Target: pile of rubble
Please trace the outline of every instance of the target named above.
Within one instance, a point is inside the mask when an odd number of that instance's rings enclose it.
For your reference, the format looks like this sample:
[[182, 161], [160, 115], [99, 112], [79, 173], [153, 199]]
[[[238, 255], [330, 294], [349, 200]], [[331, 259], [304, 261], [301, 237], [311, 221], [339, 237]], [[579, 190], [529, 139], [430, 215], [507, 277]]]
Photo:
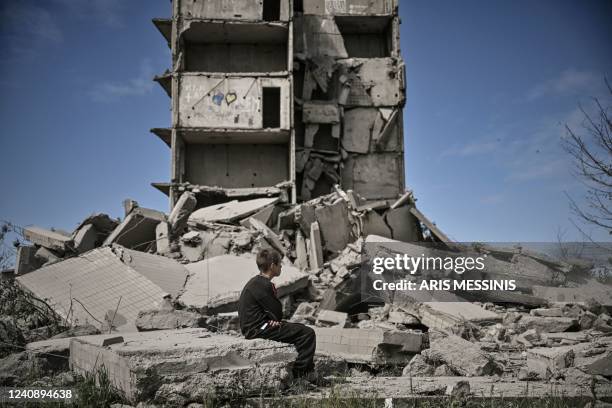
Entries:
[[520, 249], [476, 248], [489, 256], [484, 274], [489, 279], [516, 279], [518, 290], [453, 293], [447, 291], [386, 293], [372, 298], [364, 296], [363, 288], [369, 284], [370, 249], [419, 256], [430, 249], [420, 244], [435, 243], [443, 248], [435, 251], [453, 251], [455, 245], [417, 209], [410, 191], [397, 200], [368, 203], [355, 193], [335, 188], [335, 192], [294, 206], [275, 197], [226, 202], [198, 209], [194, 193], [184, 192], [169, 215], [141, 207], [132, 200], [125, 201], [126, 215], [121, 223], [101, 214], [89, 217], [71, 234], [34, 227], [25, 228], [24, 235], [34, 246], [20, 246], [15, 279], [22, 288], [47, 302], [64, 325], [93, 327], [96, 332], [28, 343], [25, 347], [30, 354], [66, 355], [74, 372], [92, 372], [104, 365], [112, 382], [131, 400], [180, 405], [205, 399], [207, 393], [248, 396], [277, 390], [291, 378], [289, 366], [296, 353], [292, 347], [275, 342], [246, 340], [238, 334], [237, 301], [242, 287], [257, 271], [253, 256], [263, 248], [273, 248], [284, 255], [282, 274], [274, 280], [288, 320], [311, 325], [317, 333], [317, 370], [321, 376], [344, 372], [346, 389], [398, 398], [439, 395], [472, 395], [485, 389], [489, 394], [522, 397], [528, 380], [536, 397], [551, 391], [540, 384], [555, 384], [573, 398], [612, 399], [612, 292], [608, 286], [588, 277], [584, 262], [563, 262]]

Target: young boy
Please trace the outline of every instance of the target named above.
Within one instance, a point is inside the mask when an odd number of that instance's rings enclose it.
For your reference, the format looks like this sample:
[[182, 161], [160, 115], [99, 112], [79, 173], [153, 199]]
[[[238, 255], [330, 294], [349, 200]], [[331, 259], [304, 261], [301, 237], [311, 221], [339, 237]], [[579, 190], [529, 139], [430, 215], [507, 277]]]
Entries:
[[261, 338], [292, 344], [296, 347], [298, 354], [292, 370], [295, 378], [303, 377], [310, 373], [314, 367], [313, 359], [316, 346], [316, 338], [314, 330], [302, 324], [282, 321], [282, 306], [277, 297], [276, 286], [270, 281], [281, 273], [281, 258], [278, 252], [271, 250], [263, 249], [257, 256], [256, 261], [260, 274], [251, 278], [242, 291], [240, 296], [238, 309], [240, 326], [243, 335], [248, 339]]

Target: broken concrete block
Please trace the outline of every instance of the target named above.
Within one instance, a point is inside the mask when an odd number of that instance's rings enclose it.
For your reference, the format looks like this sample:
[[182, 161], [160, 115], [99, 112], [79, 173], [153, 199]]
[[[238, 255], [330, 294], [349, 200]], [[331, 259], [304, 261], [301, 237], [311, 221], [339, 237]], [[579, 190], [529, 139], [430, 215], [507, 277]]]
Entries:
[[600, 375], [606, 377], [612, 376], [612, 351], [608, 349], [599, 355], [590, 359], [587, 363], [581, 364], [580, 369], [585, 372], [591, 375]]
[[46, 266], [59, 261], [61, 259], [59, 255], [53, 251], [48, 249], [44, 247], [39, 247], [35, 254], [35, 257], [39, 263]]
[[558, 307], [559, 308], [541, 308], [531, 309], [530, 311], [530, 315], [534, 316], [545, 317], [564, 317], [564, 313], [562, 308]]
[[574, 287], [558, 287], [535, 285], [531, 288], [534, 296], [540, 297], [548, 300], [551, 302], [564, 302], [573, 303], [586, 302], [590, 300], [594, 301], [604, 306], [612, 307], [612, 291], [610, 291], [609, 286], [601, 283], [594, 279], [587, 279], [580, 286]]
[[166, 255], [171, 252], [170, 229], [170, 223], [163, 221], [157, 224], [155, 231], [156, 241], [156, 249], [158, 254], [162, 255]]
[[371, 210], [364, 213], [362, 217], [362, 236], [375, 235], [382, 236], [388, 238], [392, 238], [391, 230], [385, 221], [383, 217], [376, 212]]
[[454, 376], [455, 374], [451, 368], [447, 365], [446, 364], [442, 364], [436, 368], [433, 375], [437, 377], [442, 377]]
[[243, 201], [239, 201], [235, 200], [198, 209], [189, 216], [189, 222], [197, 224], [199, 222], [233, 222], [240, 219], [245, 218], [252, 214], [257, 212], [266, 207], [279, 201], [278, 197], [272, 198], [261, 198]]
[[566, 331], [578, 325], [578, 323], [576, 319], [565, 317], [546, 317], [524, 316], [518, 321], [518, 326], [524, 330], [532, 329], [536, 329], [540, 332], [554, 333]]
[[[237, 303], [241, 291], [248, 280], [259, 273], [254, 256], [242, 255], [244, 256], [222, 255], [184, 266], [191, 273], [178, 300], [187, 306], [197, 309], [206, 309], [216, 312], [233, 312], [237, 310]], [[283, 264], [281, 275], [271, 281], [276, 285], [279, 298], [308, 287], [309, 282], [308, 275], [301, 272], [290, 264]]]
[[571, 347], [567, 346], [550, 348], [551, 347], [532, 348], [527, 351], [527, 368], [528, 372], [536, 373], [541, 379], [547, 379], [560, 370], [566, 368], [570, 367], [573, 365], [575, 354]]
[[517, 338], [516, 338], [519, 343], [523, 344], [528, 347], [533, 347], [533, 344], [540, 341], [541, 337], [537, 329], [530, 329], [517, 336]]
[[168, 222], [170, 225], [170, 230], [173, 234], [182, 232], [187, 225], [188, 219], [191, 214], [194, 210], [197, 204], [197, 200], [195, 194], [191, 192], [184, 192], [174, 206], [168, 218]]
[[497, 322], [501, 322], [502, 318], [499, 314], [485, 309], [481, 306], [468, 302], [451, 302], [441, 301], [439, 302], [424, 302], [419, 309], [420, 320], [423, 324], [431, 329], [436, 329], [443, 330], [461, 323], [463, 321], [467, 321], [478, 324], [488, 324]]
[[122, 202], [124, 209], [124, 217], [126, 217], [130, 214], [133, 209], [139, 207], [139, 206], [138, 202], [132, 199], [126, 199]]
[[344, 328], [348, 321], [348, 314], [346, 313], [329, 310], [320, 310], [318, 314], [316, 322], [317, 326], [330, 327], [337, 327]]
[[338, 105], [334, 103], [324, 102], [315, 102], [312, 101], [308, 102], [304, 102], [302, 110], [304, 123], [325, 124], [332, 124], [339, 123], [340, 117]]
[[205, 317], [198, 313], [181, 310], [166, 310], [152, 309], [154, 310], [140, 311], [135, 322], [138, 331], [165, 330], [204, 327]]
[[290, 320], [291, 322], [295, 322], [299, 323], [308, 324], [314, 323], [316, 319], [315, 319], [314, 315], [317, 309], [317, 305], [313, 303], [305, 302], [301, 302], [297, 307], [293, 315]]
[[316, 270], [322, 268], [324, 263], [322, 246], [321, 241], [321, 236], [319, 228], [319, 223], [316, 221], [311, 224], [310, 229], [310, 241], [309, 260], [311, 269]]
[[47, 230], [36, 226], [32, 226], [23, 228], [23, 235], [25, 239], [37, 245], [53, 250], [58, 251], [62, 253], [72, 248], [73, 242], [71, 238], [56, 231]]
[[74, 248], [77, 253], [81, 254], [88, 251], [93, 249], [97, 246], [98, 240], [98, 232], [93, 224], [87, 224], [77, 230], [74, 236]]
[[125, 333], [123, 342], [105, 347], [100, 346], [105, 336], [73, 339], [70, 344], [70, 365], [73, 370], [82, 375], [96, 372], [102, 365], [107, 370], [110, 382], [119, 389], [131, 400], [153, 400], [157, 403], [173, 405], [176, 400], [204, 400], [210, 392], [231, 393], [239, 389], [249, 395], [267, 390], [277, 390], [288, 377], [288, 367], [296, 355], [293, 346], [261, 339], [251, 340], [233, 336], [212, 334], [204, 329], [180, 329], [180, 330]]
[[389, 311], [388, 322], [397, 324], [410, 325], [417, 325], [421, 324], [420, 320], [415, 316], [411, 314], [405, 312], [399, 311]]
[[35, 270], [39, 268], [42, 264], [36, 257], [37, 248], [33, 246], [22, 245], [17, 248], [17, 253], [15, 263], [15, 275], [22, 275]]
[[113, 244], [118, 244], [131, 249], [138, 249], [142, 251], [146, 250], [148, 245], [152, 244], [154, 247], [155, 241], [155, 229], [158, 223], [167, 220], [164, 214], [155, 210], [138, 207], [133, 209], [129, 215], [125, 218], [105, 240], [103, 245], [107, 246]]
[[583, 330], [587, 330], [591, 328], [596, 320], [597, 320], [597, 315], [594, 314], [589, 311], [586, 311], [581, 317], [580, 315], [579, 321], [580, 329]]
[[286, 250], [281, 240], [275, 232], [273, 231], [262, 222], [254, 218], [249, 218], [248, 223], [251, 227], [261, 232], [266, 240], [278, 251], [284, 256], [286, 254]]
[[420, 352], [426, 343], [427, 334], [419, 332], [375, 329], [326, 328], [314, 327], [317, 338], [317, 345], [316, 354], [321, 355], [342, 358], [348, 362], [372, 364], [398, 364], [403, 363], [415, 353]]
[[167, 258], [128, 249], [118, 246], [95, 249], [80, 256], [58, 262], [17, 278], [17, 282], [38, 297], [49, 301], [57, 314], [72, 324], [92, 324], [99, 328], [106, 326], [110, 323], [120, 332], [137, 330], [134, 323], [139, 311], [156, 308], [158, 304], [168, 293], [175, 298], [182, 288], [188, 273], [186, 269], [175, 261]]
[[318, 222], [320, 228], [321, 234], [325, 248], [329, 251], [341, 251], [346, 247], [348, 243], [353, 241], [348, 215], [348, 209], [346, 201], [340, 200], [333, 204], [315, 208], [315, 216]]
[[296, 252], [296, 260], [295, 265], [301, 270], [308, 270], [309, 266], [308, 259], [308, 254], [305, 240], [301, 231], [298, 229], [296, 232], [295, 248]]
[[405, 206], [394, 209], [391, 209], [385, 213], [384, 218], [386, 225], [388, 225], [391, 232], [391, 238], [404, 242], [413, 242], [422, 241], [422, 235], [420, 226], [417, 219], [412, 214], [409, 206]]
[[462, 380], [454, 384], [449, 385], [446, 390], [444, 394], [456, 398], [460, 399], [465, 398], [470, 395], [470, 382]]
[[502, 370], [498, 363], [488, 354], [484, 352], [475, 344], [454, 335], [430, 339], [430, 348], [421, 352], [429, 360], [438, 363], [445, 363], [455, 372], [465, 376], [471, 376], [492, 375], [497, 373], [501, 373]]
[[420, 354], [416, 354], [405, 367], [402, 372], [402, 376], [412, 376], [417, 377], [430, 376], [434, 374], [435, 368], [427, 362], [427, 360]]

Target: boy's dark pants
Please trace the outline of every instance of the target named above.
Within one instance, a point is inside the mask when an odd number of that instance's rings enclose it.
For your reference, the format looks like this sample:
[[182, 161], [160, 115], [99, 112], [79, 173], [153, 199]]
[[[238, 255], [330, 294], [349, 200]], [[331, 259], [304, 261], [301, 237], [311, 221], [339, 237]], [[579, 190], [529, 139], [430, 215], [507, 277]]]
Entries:
[[296, 347], [298, 354], [293, 369], [294, 375], [301, 376], [313, 370], [314, 366], [313, 360], [316, 347], [316, 336], [313, 329], [302, 324], [286, 322], [282, 322], [280, 326], [272, 327], [268, 327], [253, 337], [262, 338], [292, 344]]

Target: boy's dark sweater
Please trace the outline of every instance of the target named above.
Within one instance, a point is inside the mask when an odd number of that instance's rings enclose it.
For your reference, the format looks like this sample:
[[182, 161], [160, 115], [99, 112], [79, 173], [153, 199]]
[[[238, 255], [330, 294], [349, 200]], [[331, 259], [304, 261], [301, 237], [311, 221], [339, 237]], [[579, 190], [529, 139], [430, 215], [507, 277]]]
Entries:
[[262, 275], [257, 275], [250, 279], [242, 291], [239, 301], [238, 309], [240, 326], [242, 334], [247, 338], [252, 338], [260, 332], [263, 325], [270, 320], [278, 321], [282, 320], [282, 305], [276, 296], [275, 289], [270, 279]]

